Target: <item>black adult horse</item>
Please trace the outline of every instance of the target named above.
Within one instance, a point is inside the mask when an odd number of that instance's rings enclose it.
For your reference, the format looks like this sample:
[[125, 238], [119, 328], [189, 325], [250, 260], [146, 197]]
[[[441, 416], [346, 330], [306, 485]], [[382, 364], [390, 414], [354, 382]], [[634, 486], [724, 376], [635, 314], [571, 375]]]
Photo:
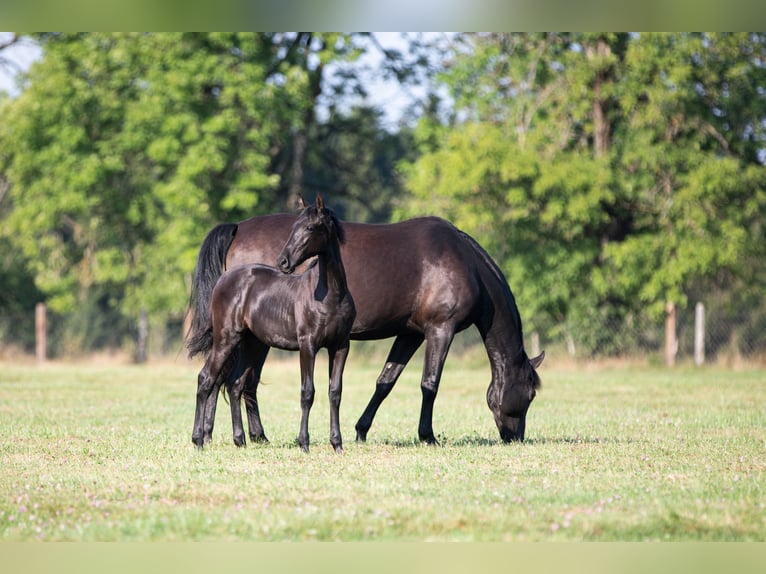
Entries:
[[[356, 425], [357, 440], [365, 441], [379, 406], [392, 389], [403, 369], [425, 339], [426, 347], [421, 384], [422, 400], [418, 432], [421, 442], [436, 443], [432, 422], [433, 407], [447, 353], [455, 334], [472, 325], [476, 326], [483, 340], [489, 359], [492, 377], [486, 397], [502, 441], [524, 440], [526, 414], [540, 384], [536, 369], [544, 359], [544, 353], [529, 360], [523, 345], [522, 323], [513, 295], [499, 267], [475, 240], [446, 221], [432, 216], [391, 224], [372, 225], [344, 222], [347, 240], [341, 251], [357, 312], [351, 335], [352, 339], [378, 339], [396, 337], [371, 399]], [[192, 286], [191, 308], [193, 315], [186, 343], [191, 357], [205, 351], [199, 344], [199, 334], [208, 328], [210, 291], [223, 270], [238, 265], [257, 262], [273, 263], [277, 261], [280, 248], [295, 221], [295, 214], [277, 214], [254, 217], [237, 224], [220, 224], [209, 233], [201, 246]], [[245, 402], [252, 441], [266, 440], [258, 414], [256, 392], [260, 370], [259, 366], [248, 379], [245, 391]], [[205, 441], [211, 439], [216, 397], [212, 396], [206, 411]], [[262, 366], [265, 356], [256, 358]]]
[[[349, 348], [349, 338], [355, 315], [354, 302], [348, 290], [345, 272], [340, 253], [340, 245], [344, 237], [343, 229], [333, 213], [325, 208], [321, 197], [317, 195], [316, 206], [303, 207], [278, 258], [280, 269], [259, 264], [242, 265], [226, 271], [217, 282], [211, 296], [211, 328], [203, 334], [204, 348], [210, 352], [198, 378], [197, 403], [192, 441], [200, 448], [204, 445], [204, 418], [207, 404], [211, 397], [215, 400], [219, 379], [240, 344], [245, 355], [237, 363], [246, 366], [249, 359], [258, 361], [273, 347], [300, 352], [302, 414], [298, 442], [304, 452], [309, 450], [308, 416], [314, 399], [314, 367], [317, 350], [328, 348], [331, 371], [329, 392], [330, 412], [330, 441], [336, 452], [343, 451], [339, 420], [339, 409], [342, 387], [342, 375]], [[241, 431], [240, 398], [245, 381], [249, 376], [248, 369], [238, 369], [233, 374], [236, 379], [230, 392], [236, 443], [239, 430], [244, 445], [244, 435]], [[298, 265], [316, 255], [318, 261], [301, 275], [290, 275]]]

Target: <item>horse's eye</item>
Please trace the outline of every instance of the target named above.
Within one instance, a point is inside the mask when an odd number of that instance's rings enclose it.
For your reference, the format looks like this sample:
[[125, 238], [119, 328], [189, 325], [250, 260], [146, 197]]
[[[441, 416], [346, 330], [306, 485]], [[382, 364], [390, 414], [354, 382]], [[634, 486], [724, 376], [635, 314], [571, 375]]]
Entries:
[[312, 232], [316, 230], [317, 226], [313, 224], [308, 224], [306, 227], [306, 231]]

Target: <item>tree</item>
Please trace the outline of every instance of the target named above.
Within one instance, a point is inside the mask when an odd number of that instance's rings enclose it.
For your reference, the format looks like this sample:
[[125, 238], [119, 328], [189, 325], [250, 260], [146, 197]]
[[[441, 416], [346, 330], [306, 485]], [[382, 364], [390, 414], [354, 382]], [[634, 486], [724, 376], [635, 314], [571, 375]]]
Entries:
[[614, 352], [614, 334], [604, 327], [640, 316], [659, 317], [667, 300], [684, 305], [690, 292], [711, 281], [726, 287], [758, 284], [751, 267], [766, 254], [762, 223], [766, 205], [763, 163], [766, 43], [760, 34], [486, 34], [461, 37], [443, 79], [455, 101], [454, 121], [445, 127], [424, 122], [419, 128], [426, 153], [405, 168], [413, 197], [397, 216], [432, 211], [442, 213], [473, 234], [501, 261], [532, 328], [553, 332], [562, 325], [569, 337], [591, 352]]
[[380, 128], [380, 112], [369, 108], [359, 107], [346, 114], [334, 111], [327, 120], [314, 126], [310, 134], [311, 147], [308, 152], [302, 189], [311, 197], [313, 192], [320, 192], [344, 220], [381, 223], [389, 221], [394, 201], [404, 194], [404, 184], [395, 167], [401, 160], [414, 158], [410, 131], [404, 128], [395, 133], [390, 133]]
[[[54, 312], [78, 317], [79, 347], [120, 344], [142, 309], [148, 311], [156, 324], [181, 319], [188, 296], [188, 282], [202, 238], [214, 224], [292, 207], [310, 172], [313, 182], [341, 180], [340, 194], [356, 194], [389, 168], [359, 163], [360, 151], [368, 158], [382, 149], [400, 153], [394, 144], [377, 144], [373, 114], [331, 114], [331, 122], [367, 135], [338, 134], [336, 127], [319, 125], [315, 109], [339, 94], [364, 91], [351, 64], [370, 46], [369, 35], [336, 34], [170, 33], [37, 34], [44, 57], [29, 70], [26, 88], [18, 98], [3, 103], [0, 139], [0, 183], [7, 192], [2, 200], [2, 238], [15, 248]], [[329, 143], [335, 160], [350, 169], [338, 178], [326, 169], [316, 145]], [[108, 336], [94, 338], [96, 319], [106, 317]], [[386, 212], [380, 201], [373, 201], [365, 216], [380, 217]], [[349, 199], [346, 209], [364, 211]], [[331, 63], [337, 72], [327, 75]]]

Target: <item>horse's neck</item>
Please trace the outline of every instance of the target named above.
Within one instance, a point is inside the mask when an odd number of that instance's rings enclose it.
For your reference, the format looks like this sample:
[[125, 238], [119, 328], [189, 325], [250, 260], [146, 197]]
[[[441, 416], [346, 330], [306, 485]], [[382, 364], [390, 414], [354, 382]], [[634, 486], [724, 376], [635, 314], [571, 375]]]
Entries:
[[325, 252], [321, 253], [318, 257], [318, 276], [319, 286], [327, 290], [328, 294], [339, 299], [343, 297], [347, 291], [347, 282], [345, 270], [340, 254], [340, 250], [338, 244], [331, 244]]
[[484, 324], [479, 326], [490, 362], [493, 371], [505, 369], [509, 364], [517, 363], [524, 357], [523, 337], [521, 319], [514, 299], [509, 287], [505, 283], [501, 284], [499, 278], [492, 274], [485, 278], [485, 291], [490, 300], [484, 307], [492, 309], [492, 316], [485, 317]]

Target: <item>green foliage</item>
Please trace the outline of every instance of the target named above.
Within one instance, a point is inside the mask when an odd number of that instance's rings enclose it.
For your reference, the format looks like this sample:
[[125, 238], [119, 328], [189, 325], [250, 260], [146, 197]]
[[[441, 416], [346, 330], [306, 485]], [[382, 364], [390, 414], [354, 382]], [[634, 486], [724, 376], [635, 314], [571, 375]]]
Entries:
[[[737, 318], [760, 306], [765, 276], [766, 162], [766, 36], [759, 34], [492, 33], [455, 35], [448, 49], [412, 41], [410, 52], [386, 51], [382, 71], [406, 84], [430, 74], [439, 60], [439, 79], [415, 113], [418, 125], [391, 133], [381, 128], [380, 111], [352, 104], [367, 92], [359, 56], [377, 48], [372, 34], [298, 33], [120, 33], [38, 34], [44, 56], [30, 70], [18, 98], [0, 98], [0, 245], [10, 253], [0, 259], [4, 284], [24, 292], [0, 300], [0, 307], [9, 317], [42, 297], [60, 319], [90, 308], [109, 316], [105, 323], [126, 328], [144, 308], [158, 327], [181, 321], [197, 251], [206, 232], [217, 222], [294, 208], [298, 193], [323, 192], [345, 219], [380, 222], [425, 213], [443, 215], [476, 237], [501, 264], [521, 305], [526, 329], [567, 338], [589, 353], [618, 352], [624, 338], [611, 341], [603, 326], [660, 320], [667, 300], [682, 308], [709, 291], [726, 295]], [[80, 341], [107, 341], [111, 335], [81, 333]], [[760, 321], [753, 317], [746, 332], [756, 333]]]
[[273, 92], [264, 84], [270, 44], [242, 35], [83, 34], [45, 37], [45, 57], [30, 72], [28, 89], [7, 109], [2, 146], [12, 205], [6, 220], [6, 234], [20, 247], [53, 311], [68, 312], [84, 301], [93, 287], [114, 292], [121, 310], [129, 315], [144, 307], [155, 312], [178, 313], [186, 290], [183, 278], [193, 267], [200, 229], [222, 216], [243, 216], [253, 210], [260, 194], [274, 187], [275, 181], [265, 173], [269, 161], [267, 132], [272, 128]]
[[380, 129], [380, 112], [370, 108], [359, 107], [346, 114], [335, 110], [326, 121], [313, 127], [308, 136], [312, 144], [308, 150], [304, 186], [306, 197], [313, 197], [314, 192], [321, 192], [327, 201], [342, 218], [351, 221], [382, 223], [389, 221], [393, 205], [404, 192], [404, 185], [395, 168], [396, 164], [406, 158], [410, 159], [414, 157], [409, 130], [403, 129], [393, 134]]
[[[330, 64], [346, 67], [370, 46], [366, 35], [328, 34], [182, 33], [88, 33], [80, 34], [39, 34], [44, 57], [29, 70], [25, 89], [17, 99], [0, 101], [0, 177], [3, 241], [17, 251], [23, 265], [5, 269], [14, 273], [25, 266], [52, 312], [65, 316], [99, 308], [115, 326], [132, 322], [143, 308], [158, 326], [181, 317], [188, 299], [188, 282], [203, 235], [219, 221], [237, 221], [256, 214], [284, 210], [302, 187], [331, 188], [348, 214], [363, 219], [384, 219], [398, 184], [391, 174], [393, 163], [404, 154], [399, 136], [382, 137], [375, 113], [353, 115], [318, 127], [315, 118], [319, 99], [362, 88], [352, 72], [344, 72], [345, 82], [324, 82], [324, 68]], [[80, 341], [109, 340], [86, 331], [96, 325], [90, 320], [78, 321]], [[380, 194], [364, 197], [371, 187], [380, 188]], [[336, 162], [327, 167], [325, 152]]]
[[766, 37], [748, 34], [485, 34], [462, 37], [451, 66], [441, 77], [456, 103], [455, 119], [447, 126], [424, 119], [418, 129], [423, 156], [403, 168], [413, 197], [395, 212], [398, 219], [425, 212], [438, 212], [477, 237], [501, 263], [519, 300], [528, 327], [552, 334], [561, 325], [590, 352], [602, 351], [606, 316], [612, 324], [642, 315], [658, 321], [668, 300], [685, 306], [689, 293], [708, 285], [726, 289], [763, 286], [764, 274], [753, 271], [766, 256], [763, 222], [766, 211], [764, 155], [766, 104]]

